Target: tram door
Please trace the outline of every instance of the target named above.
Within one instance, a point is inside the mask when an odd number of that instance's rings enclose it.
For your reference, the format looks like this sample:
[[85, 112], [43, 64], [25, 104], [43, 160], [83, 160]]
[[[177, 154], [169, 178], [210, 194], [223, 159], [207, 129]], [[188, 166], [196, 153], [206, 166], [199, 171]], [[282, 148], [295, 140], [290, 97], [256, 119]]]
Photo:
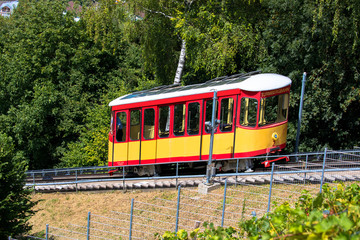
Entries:
[[150, 107], [152, 108], [143, 108], [142, 111], [142, 125], [141, 150], [141, 160], [140, 160], [142, 164], [146, 164], [155, 163], [156, 155], [156, 150], [157, 142], [155, 139], [155, 129], [157, 129], [157, 121], [154, 120], [157, 119], [156, 112], [155, 108]]
[[[200, 121], [202, 113], [201, 108], [202, 110], [202, 101], [195, 101], [191, 102], [187, 102], [185, 109], [185, 117], [184, 121], [185, 125], [185, 138], [178, 138], [184, 140], [179, 144], [175, 145], [178, 149], [180, 145], [183, 148], [181, 153], [184, 161], [188, 160], [191, 161], [200, 159], [201, 135]], [[175, 121], [174, 124], [175, 127]]]
[[129, 111], [125, 110], [126, 111], [120, 111], [115, 113], [116, 116], [115, 121], [115, 134], [113, 146], [113, 154], [112, 161], [117, 163], [115, 164], [120, 165], [127, 165], [128, 163], [128, 127], [127, 127]]
[[140, 162], [140, 149], [141, 143], [140, 139], [141, 133], [141, 110], [139, 109], [133, 109], [129, 111], [129, 122], [128, 124], [130, 129], [129, 130], [128, 152], [128, 164], [130, 165], [139, 164]]
[[[232, 158], [234, 149], [234, 131], [235, 113], [234, 115], [235, 108], [234, 104], [237, 96], [227, 96], [225, 97], [221, 97], [217, 100], [216, 104], [217, 104], [216, 108], [215, 117], [219, 120], [219, 124], [215, 130], [213, 146], [213, 159], [217, 159]], [[207, 127], [207, 123], [211, 123], [213, 99], [205, 100], [205, 109], [204, 126], [202, 140], [202, 145], [201, 160], [208, 160], [209, 156], [210, 143], [211, 137], [211, 129]]]

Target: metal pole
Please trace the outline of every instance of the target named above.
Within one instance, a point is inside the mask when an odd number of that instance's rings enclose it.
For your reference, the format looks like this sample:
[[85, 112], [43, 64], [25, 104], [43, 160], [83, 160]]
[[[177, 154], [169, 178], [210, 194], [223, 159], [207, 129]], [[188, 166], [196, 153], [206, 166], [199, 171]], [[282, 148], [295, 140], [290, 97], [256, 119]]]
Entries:
[[274, 165], [276, 164], [272, 163], [271, 177], [270, 182], [270, 187], [269, 192], [268, 203], [267, 214], [270, 210], [270, 204], [271, 200], [272, 188], [273, 181]]
[[[237, 175], [238, 173], [239, 159], [237, 159], [236, 173]], [[237, 176], [236, 174], [236, 178], [235, 181], [236, 179], [235, 183], [235, 187], [237, 187]]]
[[123, 173], [123, 191], [126, 191], [125, 178], [125, 167], [122, 167]]
[[326, 159], [327, 152], [327, 148], [325, 148], [324, 152], [324, 156], [322, 170], [321, 184], [320, 187], [320, 193], [322, 193], [322, 188], [323, 184], [324, 174]]
[[176, 220], [175, 229], [175, 235], [177, 235], [178, 228], [179, 212], [180, 202], [181, 186], [178, 187], [178, 191], [177, 206]]
[[298, 152], [298, 147], [299, 143], [300, 131], [302, 115], [303, 101], [305, 89], [306, 76], [306, 72], [304, 72], [303, 75], [302, 85], [301, 94], [300, 104], [299, 111], [299, 117], [297, 127], [297, 134], [296, 139], [295, 154], [299, 153]]
[[50, 239], [49, 238], [48, 236], [49, 234], [49, 224], [46, 224], [46, 231], [45, 236], [46, 240]]
[[46, 224], [45, 233], [45, 239], [48, 240], [49, 240], [49, 224]]
[[[306, 161], [305, 166], [305, 170], [307, 170], [308, 160], [308, 155], [306, 155]], [[306, 171], [304, 174], [304, 185], [306, 182]]]
[[223, 201], [222, 218], [221, 227], [223, 227], [225, 214], [226, 201], [227, 185], [227, 177], [225, 180], [224, 194]]
[[130, 219], [130, 223], [129, 236], [129, 240], [131, 240], [132, 236], [132, 227], [133, 217], [133, 213], [134, 199], [132, 199], [131, 202], [131, 208]]
[[35, 194], [35, 176], [34, 175], [36, 174], [32, 173], [33, 179], [33, 188]]
[[78, 177], [77, 170], [75, 170], [76, 178], [76, 194], [78, 191]]
[[87, 227], [87, 240], [91, 239], [90, 238], [90, 226], [91, 212], [88, 212]]
[[176, 165], [176, 189], [178, 186], [178, 162]]
[[213, 101], [212, 111], [211, 128], [211, 135], [209, 151], [209, 157], [207, 169], [207, 177], [206, 184], [208, 184], [210, 183], [211, 171], [212, 158], [213, 150], [214, 134], [215, 130], [215, 121], [216, 115], [215, 117], [216, 110], [217, 92], [218, 91], [214, 90]]

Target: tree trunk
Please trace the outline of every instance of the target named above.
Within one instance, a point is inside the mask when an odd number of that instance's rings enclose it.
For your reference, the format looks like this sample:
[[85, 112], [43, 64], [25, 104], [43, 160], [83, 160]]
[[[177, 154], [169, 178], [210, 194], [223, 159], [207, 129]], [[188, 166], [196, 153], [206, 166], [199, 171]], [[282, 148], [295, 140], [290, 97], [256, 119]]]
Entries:
[[177, 70], [176, 69], [176, 74], [174, 80], [174, 84], [180, 84], [181, 80], [181, 78], [185, 62], [186, 52], [186, 42], [183, 38], [182, 41], [181, 50], [180, 55]]

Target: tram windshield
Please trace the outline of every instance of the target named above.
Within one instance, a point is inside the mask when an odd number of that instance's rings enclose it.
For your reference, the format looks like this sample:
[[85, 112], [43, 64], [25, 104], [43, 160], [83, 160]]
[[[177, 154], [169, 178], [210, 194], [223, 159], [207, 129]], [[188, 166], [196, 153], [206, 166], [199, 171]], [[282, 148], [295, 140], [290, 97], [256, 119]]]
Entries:
[[262, 98], [260, 102], [259, 124], [260, 127], [265, 126], [271, 124], [278, 123], [286, 120], [288, 115], [289, 95], [290, 94], [281, 94], [283, 95], [278, 95], [265, 98]]

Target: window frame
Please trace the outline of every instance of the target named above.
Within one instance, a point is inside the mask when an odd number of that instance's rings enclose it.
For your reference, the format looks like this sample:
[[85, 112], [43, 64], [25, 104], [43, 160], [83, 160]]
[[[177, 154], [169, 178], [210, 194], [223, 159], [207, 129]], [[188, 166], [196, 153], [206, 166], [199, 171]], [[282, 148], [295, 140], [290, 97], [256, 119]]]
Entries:
[[[128, 133], [129, 132], [128, 136], [128, 140], [129, 142], [133, 142], [140, 141], [142, 132], [142, 113], [141, 108], [137, 108], [135, 109], [129, 109], [128, 112], [128, 124], [127, 124], [129, 127]], [[137, 139], [132, 139], [131, 136], [131, 125], [132, 127], [131, 120], [131, 113], [134, 111], [139, 111], [139, 138]]]
[[[157, 139], [157, 133], [156, 135], [158, 123], [157, 119], [158, 115], [157, 112], [158, 110], [156, 106], [153, 106], [151, 107], [142, 108], [142, 127], [141, 140], [144, 141], [149, 141]], [[145, 127], [145, 113], [147, 109], [152, 109], [154, 112], [154, 134], [153, 138], [147, 139], [149, 138], [145, 138], [145, 133], [144, 135]]]
[[[157, 108], [156, 115], [157, 113], [157, 118], [156, 137], [158, 139], [162, 139], [172, 137], [172, 127], [173, 109], [173, 105], [168, 104], [166, 105], [159, 105]], [[163, 107], [168, 107], [169, 109], [169, 132], [167, 136], [160, 136], [160, 119], [161, 115], [160, 114], [160, 109]]]
[[[260, 98], [258, 120], [258, 127], [261, 128], [265, 128], [269, 126], [278, 125], [287, 121], [288, 121], [289, 107], [289, 94], [288, 92], [284, 92], [286, 93], [279, 94], [263, 97]], [[276, 118], [275, 122], [268, 123], [262, 124], [260, 126], [261, 115], [262, 109], [262, 105], [264, 101], [264, 99], [270, 98], [277, 97], [277, 101], [276, 106], [279, 107], [279, 97], [283, 95], [288, 95], [287, 104], [287, 110], [286, 115], [284, 120], [276, 122], [279, 116], [278, 117], [279, 111], [281, 109], [277, 108]], [[264, 114], [263, 119], [265, 119], [266, 115], [266, 105], [265, 103]], [[283, 102], [285, 98], [286, 97], [284, 97]]]
[[[199, 136], [202, 132], [202, 127], [203, 111], [202, 104], [203, 106], [203, 102], [202, 100], [199, 100], [195, 101], [190, 101], [186, 103], [186, 115], [185, 128], [186, 136]], [[198, 133], [196, 134], [189, 134], [188, 130], [189, 120], [189, 115], [188, 117], [189, 111], [189, 104], [192, 104], [195, 103], [199, 104], [199, 123], [198, 121], [199, 126]]]
[[[115, 112], [114, 123], [114, 135], [115, 143], [124, 143], [129, 141], [129, 130], [128, 126], [129, 118], [129, 110], [121, 110], [117, 111], [113, 111]], [[117, 124], [117, 115], [122, 112], [126, 114], [125, 135], [125, 140], [123, 141], [118, 141], [117, 136], [116, 138], [117, 130], [116, 128]]]
[[[206, 105], [208, 101], [213, 101], [213, 99], [211, 98], [209, 99], [204, 99], [203, 102], [203, 107], [202, 111], [203, 115], [201, 122], [202, 120], [202, 134], [205, 135], [211, 134], [211, 130], [210, 132], [207, 132], [206, 127], [206, 116], [207, 114], [206, 109], [207, 111]], [[217, 120], [219, 117], [219, 106], [220, 108], [219, 98], [215, 101], [217, 101], [216, 118]], [[216, 133], [218, 129], [218, 127], [217, 127], [214, 132]], [[212, 109], [211, 107], [211, 111], [212, 113]], [[210, 121], [211, 123], [211, 118]]]
[[[187, 103], [182, 102], [178, 102], [171, 105], [172, 109], [173, 109], [171, 119], [172, 119], [172, 123], [170, 120], [170, 125], [172, 126], [171, 135], [173, 137], [182, 137], [186, 136], [187, 128], [187, 110], [188, 108]], [[183, 116], [184, 126], [184, 131], [182, 135], [176, 135], [174, 131], [175, 131], [175, 106], [178, 106], [176, 105], [181, 105], [185, 106], [185, 114]]]
[[219, 124], [218, 129], [220, 133], [231, 133], [235, 131], [236, 111], [236, 99], [237, 99], [236, 95], [234, 96], [225, 96], [218, 99], [219, 103], [219, 107], [218, 105], [219, 110], [218, 114], [218, 118], [221, 122], [221, 117], [222, 115], [221, 110], [222, 104], [222, 100], [227, 99], [231, 99], [233, 100], [232, 107], [232, 126], [231, 131], [222, 131], [221, 128], [221, 123]]

